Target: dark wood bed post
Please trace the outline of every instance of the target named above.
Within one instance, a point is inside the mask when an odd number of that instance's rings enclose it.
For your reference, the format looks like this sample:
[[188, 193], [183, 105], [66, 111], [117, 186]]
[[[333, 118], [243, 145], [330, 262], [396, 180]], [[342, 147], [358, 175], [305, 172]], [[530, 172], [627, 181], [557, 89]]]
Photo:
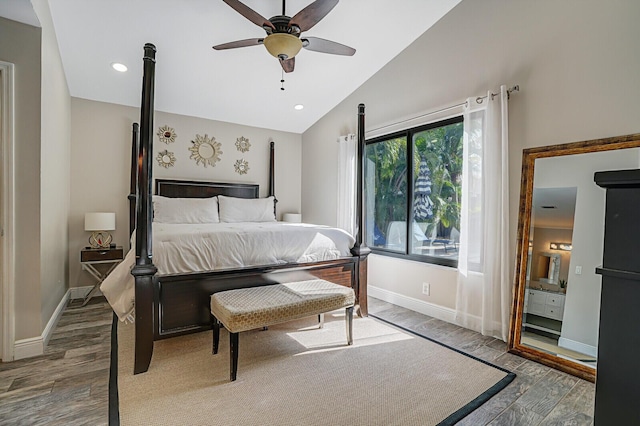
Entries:
[[275, 173], [274, 175], [275, 161], [274, 157], [275, 149], [275, 142], [271, 140], [270, 145], [270, 152], [269, 175], [269, 191], [268, 196], [275, 196]]
[[365, 104], [358, 104], [358, 140], [356, 157], [357, 161], [356, 194], [356, 208], [355, 212], [356, 232], [355, 237], [356, 241], [351, 251], [353, 255], [358, 257], [356, 272], [356, 292], [358, 296], [359, 304], [359, 315], [364, 316], [368, 316], [367, 295], [367, 258], [371, 251], [366, 245], [363, 238], [363, 230], [364, 214], [363, 205], [364, 183], [365, 134]]
[[130, 238], [135, 228], [136, 204], [137, 178], [137, 160], [139, 147], [138, 143], [139, 127], [139, 123], [133, 123], [132, 128], [132, 140], [131, 147], [132, 147], [131, 158], [130, 193], [128, 196], [129, 202], [129, 238]]
[[148, 370], [153, 351], [154, 331], [154, 300], [153, 281], [157, 268], [153, 265], [152, 256], [152, 198], [153, 134], [154, 90], [155, 57], [156, 49], [153, 44], [147, 43], [144, 47], [144, 64], [140, 129], [137, 170], [136, 215], [136, 249], [136, 263], [131, 272], [135, 279], [135, 353], [134, 374], [142, 373]]
[[276, 206], [278, 201], [275, 195], [275, 142], [271, 140], [270, 145], [270, 151], [269, 174], [269, 191], [268, 196], [274, 196], [274, 215], [277, 221]]

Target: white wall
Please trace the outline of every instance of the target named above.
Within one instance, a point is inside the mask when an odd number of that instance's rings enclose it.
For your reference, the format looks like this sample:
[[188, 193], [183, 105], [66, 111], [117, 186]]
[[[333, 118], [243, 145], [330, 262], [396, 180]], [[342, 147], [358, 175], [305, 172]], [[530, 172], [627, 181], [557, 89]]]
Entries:
[[[605, 2], [597, 0], [536, 1], [522, 0], [464, 0], [386, 66], [303, 134], [302, 212], [308, 220], [328, 224], [336, 224], [335, 202], [337, 151], [336, 136], [356, 132], [357, 103], [366, 103], [368, 129], [464, 101], [467, 97], [482, 95], [502, 84], [520, 84], [521, 91], [512, 95], [509, 108], [510, 166], [510, 249], [513, 254], [510, 266], [514, 266], [522, 149], [527, 148], [640, 132], [640, 81], [637, 77], [640, 61], [637, 45], [640, 35], [637, 19], [640, 14], [640, 2], [617, 0]], [[418, 263], [412, 270], [415, 279], [380, 282], [370, 273], [372, 284], [428, 302], [435, 300], [436, 295], [428, 296], [417, 293], [416, 286], [436, 275], [433, 267]], [[456, 285], [454, 273], [438, 284], [447, 295], [437, 294], [438, 300], [455, 300]], [[385, 269], [400, 270], [406, 266], [401, 261], [390, 259], [384, 265]], [[379, 257], [371, 257], [370, 271], [375, 271]]]
[[[166, 113], [156, 111], [154, 118], [154, 159], [159, 151], [167, 150], [175, 153], [176, 161], [175, 166], [167, 169], [161, 167], [154, 161], [153, 177], [226, 182], [255, 183], [260, 184], [260, 195], [264, 197], [268, 195], [269, 140], [275, 141], [275, 194], [279, 201], [277, 205], [278, 217], [287, 212], [300, 212], [301, 176], [301, 135]], [[116, 229], [113, 241], [119, 245], [128, 247], [128, 204], [132, 123], [139, 122], [140, 110], [136, 108], [72, 98], [71, 151], [71, 204], [69, 218], [69, 257], [70, 285], [74, 287], [93, 285], [93, 280], [89, 274], [80, 270], [79, 257], [80, 250], [87, 245], [88, 233], [84, 231], [84, 213], [95, 211], [116, 212]], [[198, 165], [190, 157], [189, 147], [197, 134], [206, 134], [222, 144], [221, 160], [215, 167]], [[175, 143], [167, 144], [160, 142], [155, 134], [158, 128], [166, 125], [174, 128], [177, 135]], [[242, 158], [249, 162], [249, 172], [244, 175], [236, 174], [234, 167], [235, 161]], [[250, 140], [251, 148], [245, 153], [237, 151], [235, 141], [242, 136]], [[156, 86], [156, 91], [163, 89]]]
[[14, 142], [15, 170], [15, 334], [16, 340], [38, 336], [42, 331], [42, 322], [40, 277], [41, 271], [40, 236], [41, 153], [40, 149], [41, 119], [41, 29], [2, 18], [0, 18], [0, 60], [15, 64], [15, 138]]
[[69, 211], [70, 191], [70, 97], [47, 0], [34, 0], [33, 4], [42, 26], [42, 71], [41, 110], [41, 139], [40, 162], [41, 213], [40, 218], [41, 237], [40, 246], [41, 291], [40, 289], [42, 327], [45, 327], [66, 292], [68, 272], [68, 228], [67, 223]]
[[37, 0], [32, 3], [42, 28], [35, 27], [0, 18], [0, 59], [15, 64], [15, 177], [15, 335], [16, 341], [40, 337], [66, 292], [67, 278], [67, 219], [69, 208], [70, 99], [47, 1]]

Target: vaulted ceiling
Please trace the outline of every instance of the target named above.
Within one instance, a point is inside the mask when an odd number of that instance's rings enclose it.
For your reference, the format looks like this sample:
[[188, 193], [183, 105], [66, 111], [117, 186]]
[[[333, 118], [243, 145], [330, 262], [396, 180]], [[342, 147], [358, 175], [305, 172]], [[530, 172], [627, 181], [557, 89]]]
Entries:
[[[71, 96], [136, 107], [140, 106], [143, 45], [149, 41], [157, 47], [155, 102], [156, 110], [296, 133], [302, 133], [384, 66], [457, 4], [461, 0], [343, 0], [305, 35], [327, 39], [356, 48], [355, 56], [339, 56], [303, 50], [296, 56], [295, 72], [283, 75], [279, 62], [262, 45], [215, 52], [211, 46], [235, 40], [265, 37], [265, 32], [220, 0], [48, 0]], [[266, 18], [282, 14], [282, 2], [278, 0], [244, 0], [245, 4]], [[0, 15], [32, 24], [28, 18], [20, 18], [29, 7], [29, 0], [5, 0]], [[285, 15], [292, 16], [309, 4], [312, 0], [288, 0]], [[124, 73], [115, 72], [110, 65], [114, 62], [124, 63], [129, 69]], [[294, 110], [296, 104], [305, 105], [303, 110]]]

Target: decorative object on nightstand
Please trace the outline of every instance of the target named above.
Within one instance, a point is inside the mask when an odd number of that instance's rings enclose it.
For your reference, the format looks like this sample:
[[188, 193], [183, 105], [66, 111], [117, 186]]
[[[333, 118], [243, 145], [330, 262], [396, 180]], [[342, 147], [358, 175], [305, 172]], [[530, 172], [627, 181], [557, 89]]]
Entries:
[[284, 222], [297, 223], [301, 223], [302, 219], [301, 214], [297, 213], [284, 213], [283, 216], [283, 220]]
[[92, 231], [92, 234], [89, 239], [90, 246], [95, 249], [102, 248], [109, 248], [112, 240], [112, 235], [107, 231], [111, 231], [115, 230], [115, 222], [116, 218], [115, 213], [107, 212], [94, 212], [90, 213], [85, 213], [84, 226], [85, 231]]
[[[87, 303], [96, 292], [103, 281], [115, 268], [123, 259], [123, 247], [114, 247], [112, 248], [99, 249], [87, 248], [81, 250], [81, 261], [82, 269], [88, 272], [96, 279], [96, 283], [85, 297], [82, 306], [85, 306]], [[105, 270], [95, 266], [98, 265], [108, 265], [108, 269]]]

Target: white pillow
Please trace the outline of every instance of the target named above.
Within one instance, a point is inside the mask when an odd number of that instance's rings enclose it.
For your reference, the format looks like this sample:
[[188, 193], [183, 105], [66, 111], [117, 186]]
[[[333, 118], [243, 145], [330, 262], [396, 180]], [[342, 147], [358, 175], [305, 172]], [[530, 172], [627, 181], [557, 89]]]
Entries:
[[247, 199], [219, 195], [220, 222], [275, 222], [274, 201], [274, 197]]
[[154, 222], [162, 223], [183, 224], [212, 223], [219, 223], [218, 205], [218, 201], [216, 197], [206, 198], [173, 198], [153, 195]]

